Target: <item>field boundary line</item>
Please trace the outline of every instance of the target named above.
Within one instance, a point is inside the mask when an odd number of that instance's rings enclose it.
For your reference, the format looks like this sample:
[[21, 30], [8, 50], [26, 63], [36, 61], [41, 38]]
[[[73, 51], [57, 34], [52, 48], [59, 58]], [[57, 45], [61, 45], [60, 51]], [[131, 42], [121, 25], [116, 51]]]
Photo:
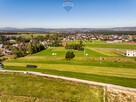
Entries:
[[134, 91], [136, 92], [136, 88], [133, 88], [125, 87], [117, 85], [109, 84], [98, 82], [85, 80], [74, 78], [67, 77], [54, 75], [44, 74], [39, 72], [27, 71], [23, 71], [9, 70], [0, 70], [0, 72], [5, 72], [18, 73], [31, 74], [40, 76], [49, 77], [53, 78], [66, 80], [78, 82], [89, 84], [100, 86], [110, 88], [114, 88], [123, 90]]

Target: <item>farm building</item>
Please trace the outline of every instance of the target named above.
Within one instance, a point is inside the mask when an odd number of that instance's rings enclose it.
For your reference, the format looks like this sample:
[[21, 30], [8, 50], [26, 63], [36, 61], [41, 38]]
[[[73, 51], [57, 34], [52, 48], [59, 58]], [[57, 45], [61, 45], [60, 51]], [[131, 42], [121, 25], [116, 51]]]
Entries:
[[125, 54], [126, 56], [131, 57], [135, 57], [136, 56], [136, 52], [134, 51], [126, 51]]

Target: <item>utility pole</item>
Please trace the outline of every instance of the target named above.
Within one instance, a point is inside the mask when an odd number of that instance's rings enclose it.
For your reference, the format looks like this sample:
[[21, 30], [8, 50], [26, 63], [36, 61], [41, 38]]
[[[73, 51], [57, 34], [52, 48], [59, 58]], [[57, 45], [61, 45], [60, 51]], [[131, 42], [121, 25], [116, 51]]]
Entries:
[[84, 56], [85, 54], [85, 49], [84, 51]]

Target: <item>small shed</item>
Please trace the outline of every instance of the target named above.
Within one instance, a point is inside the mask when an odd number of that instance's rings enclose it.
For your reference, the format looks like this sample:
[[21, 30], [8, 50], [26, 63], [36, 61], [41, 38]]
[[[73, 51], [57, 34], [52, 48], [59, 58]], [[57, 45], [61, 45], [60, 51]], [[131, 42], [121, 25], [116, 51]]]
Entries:
[[34, 65], [26, 65], [26, 67], [31, 68], [36, 68], [38, 66]]

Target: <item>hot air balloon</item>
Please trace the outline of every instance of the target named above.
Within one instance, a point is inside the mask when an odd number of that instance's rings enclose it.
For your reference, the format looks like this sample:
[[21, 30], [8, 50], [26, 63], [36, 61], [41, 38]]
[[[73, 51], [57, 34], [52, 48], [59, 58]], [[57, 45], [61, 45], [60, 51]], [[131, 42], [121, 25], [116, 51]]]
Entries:
[[72, 1], [68, 0], [66, 0], [63, 4], [64, 9], [68, 12], [73, 8], [73, 4]]

